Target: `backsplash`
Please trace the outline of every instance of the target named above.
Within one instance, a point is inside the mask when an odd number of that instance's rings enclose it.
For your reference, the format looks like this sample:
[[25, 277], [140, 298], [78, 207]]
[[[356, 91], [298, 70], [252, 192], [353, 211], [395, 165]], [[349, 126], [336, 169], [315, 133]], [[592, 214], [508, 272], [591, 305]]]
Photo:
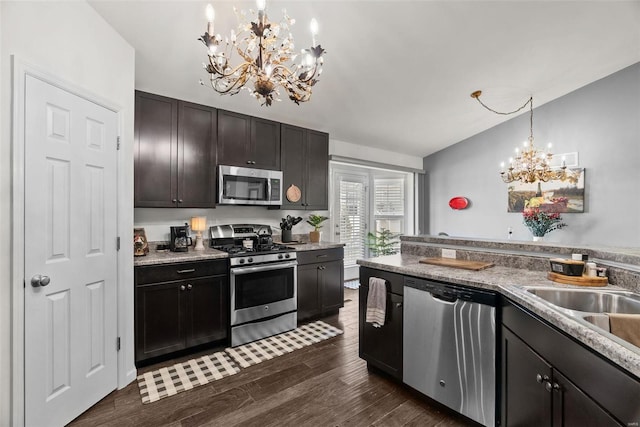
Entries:
[[[314, 211], [270, 210], [264, 207], [248, 206], [218, 206], [214, 209], [191, 209], [169, 208], [134, 208], [134, 228], [144, 228], [148, 241], [169, 241], [169, 227], [183, 225], [190, 222], [191, 218], [197, 216], [205, 216], [207, 220], [207, 227], [214, 225], [247, 223], [252, 224], [265, 224], [271, 226], [275, 237], [280, 237], [280, 220], [287, 215], [298, 216], [303, 218], [302, 222], [293, 227], [293, 235], [306, 235], [314, 228], [307, 224], [306, 220], [310, 214], [329, 216], [329, 211]], [[327, 221], [322, 229], [322, 241], [330, 241], [329, 231], [329, 225]]]
[[549, 271], [549, 259], [557, 257], [564, 258], [570, 258], [572, 253], [586, 254], [600, 266], [607, 267], [610, 284], [619, 286], [640, 293], [640, 252], [635, 248], [612, 248], [578, 247], [566, 245], [517, 241], [500, 241], [484, 239], [468, 239], [422, 235], [420, 236], [401, 236], [401, 253], [429, 257], [440, 257], [442, 253], [442, 248], [452, 249], [456, 250], [456, 259], [492, 262], [497, 265], [536, 271]]

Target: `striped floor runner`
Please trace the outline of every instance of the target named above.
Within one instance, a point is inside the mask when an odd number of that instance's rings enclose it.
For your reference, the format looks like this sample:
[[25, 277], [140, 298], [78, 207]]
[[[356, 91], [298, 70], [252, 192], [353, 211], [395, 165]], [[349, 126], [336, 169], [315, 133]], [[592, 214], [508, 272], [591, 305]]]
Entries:
[[298, 327], [297, 329], [219, 352], [142, 374], [137, 377], [139, 389], [143, 403], [150, 403], [237, 373], [242, 369], [327, 339], [343, 333], [343, 331], [321, 321], [317, 321]]

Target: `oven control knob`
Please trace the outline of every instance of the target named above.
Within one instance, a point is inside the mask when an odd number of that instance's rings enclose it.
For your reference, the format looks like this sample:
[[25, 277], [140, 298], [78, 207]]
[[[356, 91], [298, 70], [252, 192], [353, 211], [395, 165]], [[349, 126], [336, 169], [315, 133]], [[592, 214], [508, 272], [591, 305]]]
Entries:
[[285, 258], [290, 258], [290, 254], [285, 254]]
[[244, 259], [240, 259], [239, 262], [240, 264], [244, 264], [245, 260]]
[[283, 259], [283, 255], [281, 254], [279, 254], [278, 257], [278, 259]]
[[251, 258], [248, 258], [247, 262], [250, 263], [254, 262], [253, 261], [253, 258], [249, 257]]

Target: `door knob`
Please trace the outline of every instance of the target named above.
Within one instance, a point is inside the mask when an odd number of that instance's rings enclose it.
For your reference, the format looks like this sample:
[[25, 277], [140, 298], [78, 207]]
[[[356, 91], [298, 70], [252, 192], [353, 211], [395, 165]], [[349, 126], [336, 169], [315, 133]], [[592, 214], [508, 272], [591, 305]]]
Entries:
[[47, 286], [50, 282], [50, 277], [41, 275], [34, 275], [31, 280], [31, 285], [34, 287], [42, 287]]

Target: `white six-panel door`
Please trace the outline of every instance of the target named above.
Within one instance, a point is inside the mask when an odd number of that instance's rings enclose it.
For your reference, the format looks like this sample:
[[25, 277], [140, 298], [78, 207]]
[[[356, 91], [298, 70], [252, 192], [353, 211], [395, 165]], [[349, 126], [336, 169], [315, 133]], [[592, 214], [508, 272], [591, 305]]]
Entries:
[[116, 300], [117, 264], [117, 113], [30, 76], [26, 76], [25, 87], [25, 311], [25, 422], [27, 426], [62, 426], [76, 417], [117, 387], [117, 306]]

